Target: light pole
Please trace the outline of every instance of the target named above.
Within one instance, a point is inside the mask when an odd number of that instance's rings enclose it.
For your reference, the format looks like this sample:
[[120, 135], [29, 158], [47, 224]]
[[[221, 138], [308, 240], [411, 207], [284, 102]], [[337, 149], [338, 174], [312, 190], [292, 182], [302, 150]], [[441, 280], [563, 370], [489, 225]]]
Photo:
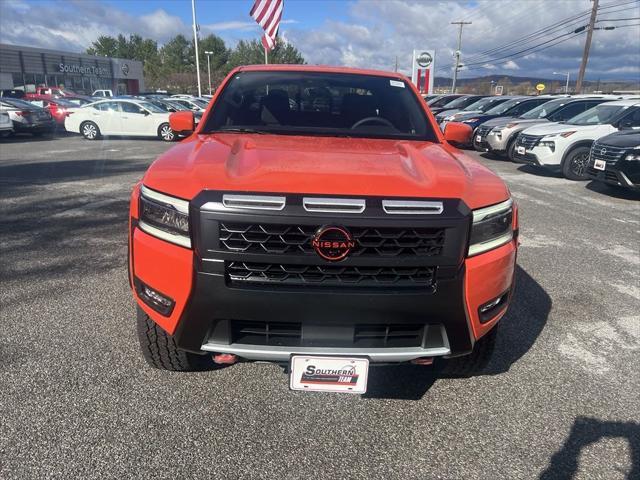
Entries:
[[211, 81], [210, 66], [210, 55], [214, 54], [213, 53], [212, 51], [206, 51], [204, 52], [207, 56], [208, 76], [209, 94], [210, 95], [212, 95]]
[[193, 27], [194, 41], [195, 52], [196, 68], [198, 88], [198, 94], [199, 98], [202, 94], [201, 89], [201, 83], [199, 65], [198, 39], [198, 27], [196, 21], [195, 0], [191, 0], [192, 8]]
[[570, 72], [566, 72], [566, 74], [561, 72], [553, 72], [553, 74], [558, 75], [566, 75], [565, 94], [568, 94], [569, 84]]
[[457, 49], [455, 53], [455, 65], [453, 74], [453, 78], [451, 90], [452, 95], [454, 92], [455, 94], [457, 77], [460, 66], [460, 60], [462, 41], [462, 30], [464, 25], [469, 25], [473, 22], [457, 21], [450, 24], [459, 25], [459, 29], [458, 42]]

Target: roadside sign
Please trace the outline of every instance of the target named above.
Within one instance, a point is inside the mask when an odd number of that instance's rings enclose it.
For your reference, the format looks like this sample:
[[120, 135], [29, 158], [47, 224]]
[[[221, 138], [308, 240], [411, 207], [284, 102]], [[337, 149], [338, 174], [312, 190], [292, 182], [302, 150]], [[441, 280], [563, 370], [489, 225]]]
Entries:
[[433, 93], [433, 87], [434, 75], [433, 75], [435, 59], [435, 51], [426, 49], [422, 50], [413, 50], [412, 73], [412, 81], [421, 93]]
[[495, 90], [495, 95], [503, 95], [503, 86], [501, 85], [496, 85]]
[[542, 83], [540, 83], [535, 86], [536, 90], [540, 92], [544, 90], [547, 87]]

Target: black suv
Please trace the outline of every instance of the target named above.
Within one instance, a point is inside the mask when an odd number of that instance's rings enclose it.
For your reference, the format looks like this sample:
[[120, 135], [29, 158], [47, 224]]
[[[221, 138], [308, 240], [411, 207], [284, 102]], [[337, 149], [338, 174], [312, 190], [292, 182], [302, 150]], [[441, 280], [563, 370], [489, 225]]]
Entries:
[[589, 178], [611, 185], [624, 187], [640, 192], [640, 131], [635, 130], [617, 132], [603, 137], [594, 142], [591, 148], [587, 172]]

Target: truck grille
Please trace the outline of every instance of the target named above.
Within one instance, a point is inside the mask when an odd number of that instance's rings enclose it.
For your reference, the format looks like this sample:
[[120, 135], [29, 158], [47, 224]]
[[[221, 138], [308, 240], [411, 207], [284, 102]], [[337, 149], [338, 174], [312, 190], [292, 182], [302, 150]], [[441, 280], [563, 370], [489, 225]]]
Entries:
[[[255, 345], [276, 346], [300, 346], [304, 345], [303, 336], [303, 323], [270, 322], [258, 321], [246, 321], [232, 320], [231, 325], [231, 343]], [[422, 345], [425, 328], [425, 324], [354, 324], [353, 329], [353, 337], [348, 345], [358, 348], [369, 348], [418, 347]]]
[[490, 132], [493, 128], [494, 127], [489, 126], [484, 126], [482, 125], [477, 128], [476, 132], [476, 136], [481, 136], [481, 140], [483, 143]]
[[601, 144], [594, 142], [590, 154], [590, 165], [597, 160], [601, 160], [605, 161], [609, 165], [613, 165], [619, 161], [628, 149], [624, 148], [620, 148]]
[[[246, 253], [300, 255], [315, 254], [310, 241], [321, 226], [237, 223], [221, 222], [219, 228], [220, 248], [226, 251]], [[419, 257], [429, 257], [441, 255], [445, 240], [445, 228], [373, 228], [349, 227], [350, 232], [356, 241], [357, 247], [351, 252], [350, 256], [377, 256], [396, 257], [400, 256]]]
[[305, 285], [355, 287], [392, 287], [431, 288], [434, 284], [436, 267], [373, 267], [326, 265], [303, 265], [268, 263], [228, 262], [225, 266], [227, 276], [232, 285], [269, 284], [292, 286]]
[[543, 136], [537, 136], [531, 135], [519, 134], [516, 140], [516, 146], [524, 146], [526, 150], [530, 150], [536, 146], [542, 137]]

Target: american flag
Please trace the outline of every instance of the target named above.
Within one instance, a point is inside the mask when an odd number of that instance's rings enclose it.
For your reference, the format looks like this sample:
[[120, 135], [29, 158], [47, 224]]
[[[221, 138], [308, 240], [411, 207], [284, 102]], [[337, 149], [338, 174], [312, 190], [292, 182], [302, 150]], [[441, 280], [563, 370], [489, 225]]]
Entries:
[[256, 0], [250, 12], [250, 16], [261, 26], [265, 33], [262, 38], [262, 43], [266, 51], [270, 51], [275, 45], [276, 39], [284, 5], [284, 0]]

